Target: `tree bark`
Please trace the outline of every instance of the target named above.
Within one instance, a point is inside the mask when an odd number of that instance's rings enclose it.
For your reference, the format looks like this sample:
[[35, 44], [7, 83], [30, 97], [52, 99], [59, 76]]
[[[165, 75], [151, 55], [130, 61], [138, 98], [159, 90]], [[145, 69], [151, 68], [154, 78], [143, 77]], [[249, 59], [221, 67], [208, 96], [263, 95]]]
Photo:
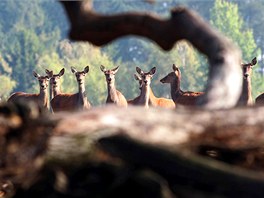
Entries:
[[[194, 109], [188, 108], [173, 110], [151, 108], [147, 110], [137, 107], [130, 107], [126, 109], [110, 106], [74, 113], [44, 114], [39, 114], [23, 106], [2, 106], [0, 110], [1, 130], [0, 183], [8, 184], [12, 190], [10, 194], [16, 196], [27, 196], [32, 193], [36, 196], [52, 196], [59, 197], [63, 195], [76, 196], [77, 191], [85, 188], [87, 193], [93, 192], [93, 196], [102, 196], [106, 197], [117, 193], [122, 198], [124, 189], [139, 185], [148, 192], [152, 192], [153, 186], [146, 185], [143, 181], [154, 182], [162, 188], [160, 197], [191, 197], [193, 193], [207, 197], [217, 196], [230, 197], [234, 196], [249, 197], [262, 197], [264, 188], [263, 165], [264, 119], [262, 115], [264, 111], [264, 107], [239, 108], [228, 110], [217, 110], [211, 111], [198, 108]], [[91, 192], [94, 180], [88, 176], [94, 173], [99, 178], [98, 183], [100, 190]], [[162, 183], [158, 182], [160, 176]], [[115, 188], [110, 184], [115, 183]]]

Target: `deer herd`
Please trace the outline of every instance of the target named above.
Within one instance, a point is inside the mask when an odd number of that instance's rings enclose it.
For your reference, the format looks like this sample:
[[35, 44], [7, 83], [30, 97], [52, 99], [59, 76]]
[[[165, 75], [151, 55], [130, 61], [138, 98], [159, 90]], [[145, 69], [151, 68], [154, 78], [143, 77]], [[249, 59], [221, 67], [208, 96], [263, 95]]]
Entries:
[[[140, 68], [136, 66], [136, 73], [134, 74], [135, 80], [138, 80], [139, 86], [140, 94], [133, 99], [127, 100], [123, 94], [118, 90], [116, 89], [115, 82], [115, 76], [118, 71], [119, 67], [116, 67], [112, 69], [107, 69], [102, 64], [100, 68], [103, 73], [104, 73], [107, 84], [107, 95], [106, 104], [113, 104], [122, 107], [126, 107], [130, 105], [134, 105], [143, 106], [144, 108], [155, 107], [174, 109], [177, 105], [184, 106], [194, 106], [197, 104], [197, 100], [205, 93], [203, 92], [182, 91], [181, 86], [181, 71], [174, 63], [172, 66], [172, 72], [168, 73], [165, 77], [160, 80], [161, 83], [170, 83], [171, 95], [172, 100], [167, 98], [159, 98], [155, 96], [150, 86], [153, 76], [156, 72], [156, 67], [154, 67], [147, 72], [145, 72]], [[90, 109], [91, 105], [88, 100], [85, 88], [85, 77], [89, 70], [89, 66], [86, 66], [82, 71], [78, 71], [73, 67], [71, 67], [71, 72], [75, 75], [78, 86], [78, 92], [73, 94], [71, 93], [62, 93], [60, 89], [61, 85], [61, 79], [65, 71], [64, 67], [58, 74], [54, 74], [51, 70], [45, 69], [47, 75], [42, 76], [33, 71], [34, 77], [38, 79], [40, 90], [38, 94], [32, 94], [21, 92], [15, 92], [8, 98], [8, 102], [15, 102], [21, 100], [34, 102], [41, 108], [49, 109], [52, 112], [81, 110]], [[257, 62], [256, 56], [250, 63], [245, 64], [241, 64], [243, 75], [243, 88], [237, 106], [245, 106], [254, 104], [251, 94], [251, 74], [252, 68]], [[258, 105], [264, 105], [264, 93], [256, 97], [255, 104]]]

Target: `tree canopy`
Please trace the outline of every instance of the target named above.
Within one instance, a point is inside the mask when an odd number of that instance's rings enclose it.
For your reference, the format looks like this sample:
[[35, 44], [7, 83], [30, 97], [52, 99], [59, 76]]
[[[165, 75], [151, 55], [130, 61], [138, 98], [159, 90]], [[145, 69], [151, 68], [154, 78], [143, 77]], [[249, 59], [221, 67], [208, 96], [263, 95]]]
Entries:
[[[207, 80], [207, 59], [185, 41], [177, 43], [170, 52], [165, 52], [148, 40], [135, 37], [128, 37], [119, 39], [106, 46], [100, 48], [93, 46], [88, 43], [70, 42], [67, 38], [69, 25], [63, 9], [59, 2], [50, 0], [46, 1], [34, 1], [28, 4], [13, 0], [9, 1], [0, 1], [0, 37], [3, 42], [0, 45], [0, 74], [6, 79], [6, 83], [13, 86], [6, 86], [5, 96], [15, 91], [38, 92], [38, 85], [32, 75], [33, 69], [44, 75], [45, 68], [58, 72], [64, 66], [67, 74], [63, 76], [62, 91], [67, 92], [75, 92], [77, 88], [75, 80], [69, 69], [71, 65], [81, 70], [85, 65], [90, 65], [90, 71], [86, 78], [86, 87], [88, 91], [88, 97], [93, 105], [100, 105], [104, 103], [106, 98], [106, 85], [104, 77], [99, 68], [101, 64], [109, 68], [119, 65], [120, 69], [116, 77], [117, 88], [129, 99], [136, 97], [139, 93], [138, 84], [134, 79], [135, 67], [139, 66], [146, 71], [153, 67], [157, 67], [157, 72], [154, 77], [151, 86], [154, 92], [158, 96], [170, 97], [169, 88], [158, 81], [170, 71], [172, 64], [176, 64], [182, 69], [182, 86], [183, 90], [202, 91]], [[184, 0], [157, 1], [151, 5], [145, 1], [135, 3], [134, 1], [105, 1], [93, 0], [94, 7], [97, 12], [107, 14], [134, 11], [152, 12], [168, 18], [170, 9], [174, 6], [183, 5], [195, 10], [220, 31], [235, 42], [241, 49], [244, 62], [248, 62], [257, 55], [260, 63], [255, 67], [252, 80], [254, 97], [264, 90], [263, 76], [261, 73], [263, 65], [261, 61], [264, 40], [260, 32], [255, 30], [264, 28], [264, 23], [259, 23], [259, 16], [255, 13], [260, 13], [264, 3], [248, 1], [244, 3], [234, 1], [230, 2], [222, 0], [217, 0], [213, 2]]]

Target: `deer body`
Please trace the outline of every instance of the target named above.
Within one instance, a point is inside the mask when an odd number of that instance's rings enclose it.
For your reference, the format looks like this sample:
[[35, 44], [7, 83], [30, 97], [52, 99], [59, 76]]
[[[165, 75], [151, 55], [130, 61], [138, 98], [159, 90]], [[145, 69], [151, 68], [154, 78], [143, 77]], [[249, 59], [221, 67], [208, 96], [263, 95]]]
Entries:
[[48, 91], [47, 86], [48, 88], [49, 77], [47, 76], [41, 76], [34, 71], [33, 70], [33, 75], [38, 79], [40, 88], [40, 92], [38, 94], [34, 94], [22, 92], [18, 92], [14, 93], [9, 97], [7, 101], [10, 102], [24, 101], [25, 102], [31, 101], [35, 103], [41, 108], [49, 109], [48, 108]]
[[[165, 98], [159, 98], [155, 96], [150, 86], [149, 88], [149, 105], [155, 107], [168, 108], [170, 109], [175, 108], [175, 102], [174, 104], [173, 100]], [[140, 95], [133, 99], [128, 101], [128, 104], [132, 105], [136, 105], [138, 102]], [[136, 74], [134, 75], [135, 79], [139, 82], [140, 91], [142, 87], [142, 79], [138, 76]]]
[[48, 69], [45, 70], [47, 75], [48, 75], [50, 79], [49, 83], [50, 81], [50, 90], [49, 88], [50, 102], [53, 98], [53, 97], [59, 94], [61, 94], [61, 84], [60, 80], [61, 76], [63, 76], [65, 71], [64, 67], [58, 74], [54, 74], [52, 70], [48, 70]]
[[166, 76], [160, 80], [160, 82], [165, 83], [169, 83], [171, 87], [171, 96], [175, 104], [180, 104], [186, 106], [195, 106], [199, 97], [205, 93], [203, 92], [198, 92], [186, 91], [182, 91], [180, 87], [181, 79], [181, 73], [178, 67], [173, 64], [172, 69], [174, 70]]
[[85, 75], [89, 72], [89, 66], [85, 67], [83, 71], [79, 72], [73, 67], [71, 69], [73, 74], [74, 73], [75, 74], [77, 82], [78, 82], [78, 93], [73, 94], [65, 93], [60, 93], [60, 90], [55, 90], [54, 93], [54, 97], [51, 101], [51, 106], [54, 112], [63, 111], [69, 111], [82, 110], [89, 109], [91, 106], [87, 98], [85, 87], [85, 83], [84, 79]]
[[253, 58], [251, 62], [246, 64], [241, 64], [243, 72], [243, 80], [242, 91], [237, 105], [240, 106], [245, 106], [252, 105], [253, 103], [253, 101], [251, 91], [251, 78], [252, 68], [257, 62], [256, 56], [255, 58]]
[[106, 104], [114, 104], [121, 107], [127, 107], [127, 101], [123, 94], [119, 91], [116, 89], [115, 84], [115, 75], [117, 72], [119, 68], [120, 67], [113, 68], [115, 69], [108, 70], [107, 71], [103, 65], [101, 65], [100, 69], [105, 75], [107, 83], [107, 87], [108, 95], [107, 94]]
[[136, 71], [137, 71], [139, 75], [140, 73], [140, 77], [136, 77], [139, 79], [137, 80], [141, 80], [141, 91], [139, 96], [135, 103], [135, 105], [141, 105], [145, 107], [145, 108], [149, 108], [150, 94], [150, 90], [151, 90], [150, 86], [151, 80], [156, 71], [156, 68], [154, 67], [148, 72], [144, 72], [138, 67], [136, 67]]
[[159, 98], [155, 96], [151, 88], [150, 89], [150, 94], [149, 96], [150, 100], [149, 102], [151, 106], [158, 107], [167, 108], [171, 109], [175, 108], [175, 104], [173, 100], [166, 98]]

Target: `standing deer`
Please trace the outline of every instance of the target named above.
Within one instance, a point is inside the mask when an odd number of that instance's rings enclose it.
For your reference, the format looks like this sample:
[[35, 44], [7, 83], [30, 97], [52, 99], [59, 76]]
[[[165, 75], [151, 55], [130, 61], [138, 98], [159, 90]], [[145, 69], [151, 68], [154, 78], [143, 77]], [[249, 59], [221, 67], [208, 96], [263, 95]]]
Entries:
[[[47, 75], [48, 75], [50, 79], [49, 87], [49, 91], [50, 103], [54, 96], [55, 96], [61, 93], [61, 85], [60, 78], [64, 73], [65, 69], [64, 68], [57, 74], [53, 74], [53, 71], [51, 70], [46, 69], [45, 71]], [[51, 107], [51, 104], [49, 104], [50, 108], [50, 112], [54, 113], [53, 112], [53, 111]]]
[[53, 74], [53, 71], [51, 70], [46, 69], [45, 71], [48, 76], [49, 76], [50, 80], [50, 90], [49, 88], [50, 102], [53, 98], [53, 97], [61, 93], [61, 84], [60, 79], [62, 75], [64, 75], [65, 70], [64, 68], [57, 74]]
[[41, 76], [37, 73], [34, 70], [33, 73], [34, 77], [38, 79], [39, 83], [40, 90], [38, 94], [34, 94], [22, 92], [16, 92], [11, 95], [8, 99], [7, 101], [10, 102], [15, 102], [20, 101], [25, 102], [32, 101], [37, 104], [40, 109], [43, 108], [48, 109], [48, 93], [47, 89], [49, 82], [49, 77], [47, 76]]
[[87, 101], [87, 97], [85, 89], [85, 77], [86, 75], [89, 71], [89, 66], [86, 66], [83, 71], [77, 71], [74, 67], [70, 67], [73, 74], [75, 74], [78, 85], [78, 92], [74, 94], [62, 93], [57, 93], [57, 94], [51, 101], [51, 105], [52, 109], [54, 112], [63, 111], [71, 111], [89, 109], [91, 106], [88, 100]]
[[141, 81], [140, 94], [137, 98], [136, 102], [135, 100], [134, 103], [136, 105], [142, 105], [146, 108], [149, 108], [150, 94], [150, 86], [151, 80], [156, 71], [156, 67], [153, 67], [149, 72], [145, 72], [143, 71], [138, 67], [136, 67], [136, 70], [140, 76], [141, 77], [137, 77], [135, 74], [135, 78]]
[[106, 103], [107, 104], [116, 104], [117, 106], [126, 107], [127, 107], [127, 101], [123, 94], [119, 91], [116, 89], [115, 84], [115, 75], [117, 72], [119, 68], [119, 66], [113, 69], [107, 70], [105, 68], [102, 64], [100, 67], [101, 70], [104, 74], [106, 79], [108, 92]]
[[[175, 108], [175, 102], [174, 104], [173, 100], [165, 98], [157, 98], [154, 94], [150, 86], [149, 100], [149, 104], [154, 107], [168, 108], [170, 109]], [[142, 83], [142, 78], [135, 74], [134, 75], [135, 79], [139, 82], [139, 88], [141, 91]], [[139, 96], [133, 99], [128, 101], [128, 103], [132, 105], [136, 104], [139, 97]]]
[[205, 93], [203, 92], [198, 92], [186, 91], [182, 91], [180, 87], [181, 79], [181, 73], [179, 68], [173, 64], [172, 68], [173, 70], [173, 72], [171, 72], [166, 76], [160, 80], [160, 82], [165, 83], [169, 83], [171, 87], [171, 96], [175, 104], [180, 104], [186, 106], [195, 106], [199, 97]]
[[255, 59], [254, 57], [250, 63], [242, 64], [241, 64], [243, 72], [243, 83], [241, 95], [238, 102], [238, 106], [243, 106], [252, 105], [253, 103], [253, 101], [251, 93], [251, 75], [253, 66], [257, 64], [257, 61], [256, 56]]

